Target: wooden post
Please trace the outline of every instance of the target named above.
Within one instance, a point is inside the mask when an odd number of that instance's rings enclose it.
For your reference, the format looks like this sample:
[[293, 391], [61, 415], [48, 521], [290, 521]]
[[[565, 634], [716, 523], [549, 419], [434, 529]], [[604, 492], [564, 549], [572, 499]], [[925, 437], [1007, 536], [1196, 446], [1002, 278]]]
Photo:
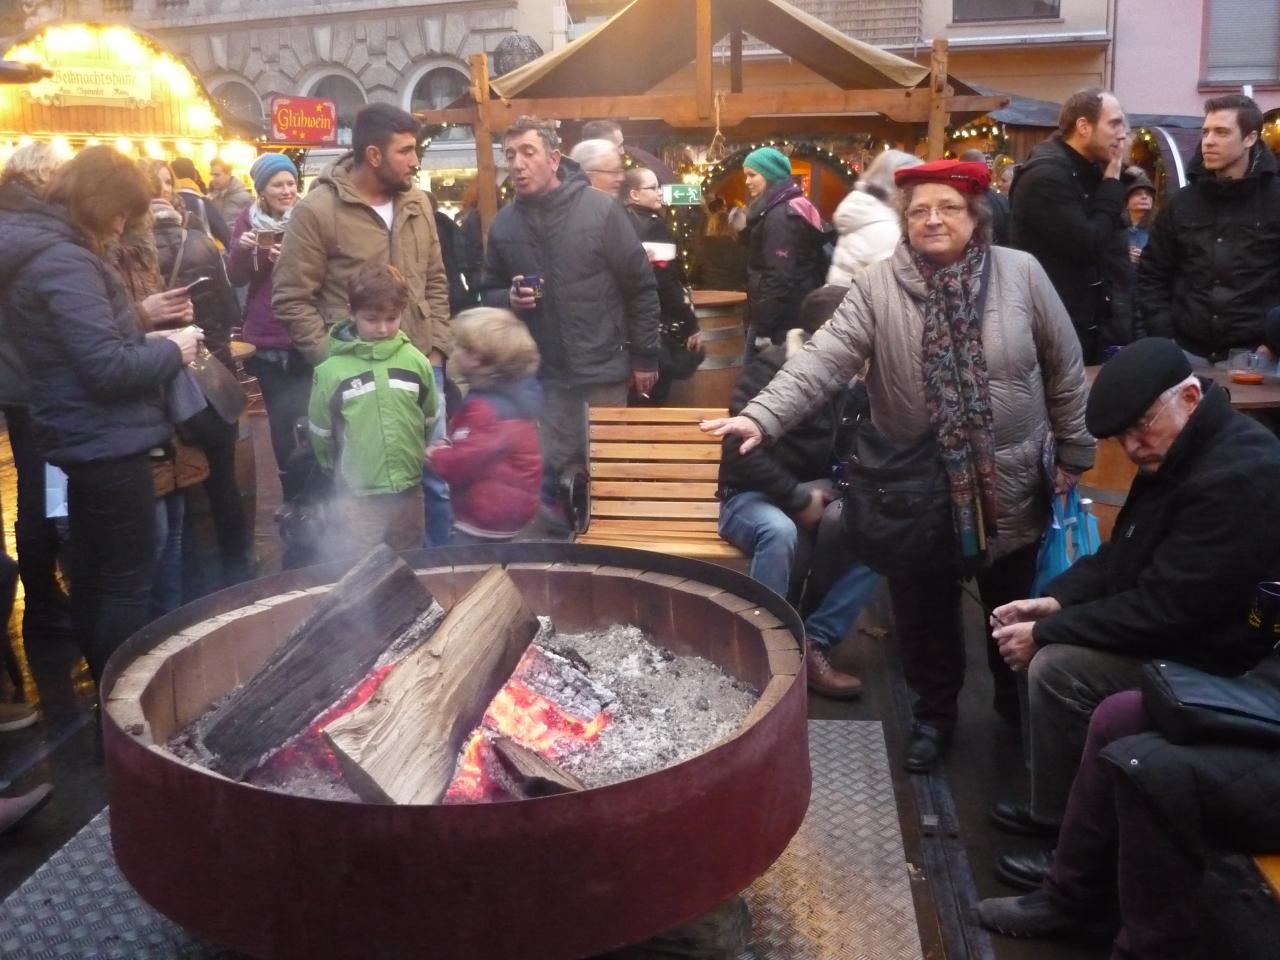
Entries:
[[695, 99], [698, 116], [703, 119], [710, 119], [713, 113], [714, 103], [712, 51], [712, 0], [696, 0], [695, 27], [696, 82]]
[[743, 72], [742, 68], [743, 42], [743, 33], [740, 27], [735, 23], [730, 32], [730, 90], [734, 93], [743, 93]]
[[947, 83], [948, 63], [948, 42], [944, 39], [935, 39], [932, 44], [931, 56], [930, 107], [928, 126], [928, 160], [942, 159], [945, 151], [945, 133], [950, 120], [950, 116], [947, 99], [953, 92]]
[[496, 169], [493, 159], [493, 142], [489, 124], [488, 105], [490, 94], [487, 56], [482, 53], [471, 54], [470, 63], [475, 119], [473, 126], [477, 166], [478, 207], [481, 223], [482, 235], [487, 239], [487, 231], [497, 211], [497, 196]]

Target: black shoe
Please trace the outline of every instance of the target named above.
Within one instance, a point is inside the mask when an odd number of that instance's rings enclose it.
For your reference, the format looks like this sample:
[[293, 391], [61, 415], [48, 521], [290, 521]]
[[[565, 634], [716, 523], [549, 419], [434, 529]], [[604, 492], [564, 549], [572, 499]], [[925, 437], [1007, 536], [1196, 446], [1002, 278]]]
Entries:
[[1019, 835], [1036, 836], [1052, 838], [1057, 837], [1059, 825], [1033, 819], [1029, 803], [1002, 800], [995, 803], [989, 810], [989, 817], [993, 824], [1005, 832]]
[[978, 922], [985, 928], [1008, 936], [1027, 938], [1050, 937], [1079, 932], [1082, 926], [1079, 918], [1054, 904], [1045, 891], [1038, 890], [1022, 896], [984, 899], [978, 905], [977, 912]]
[[1044, 848], [1029, 854], [1004, 854], [998, 860], [995, 872], [999, 880], [1014, 888], [1031, 891], [1039, 889], [1053, 866], [1054, 848]]
[[911, 773], [927, 773], [933, 770], [943, 758], [950, 746], [953, 733], [949, 731], [942, 731], [932, 726], [917, 722], [912, 725], [911, 736], [904, 762], [904, 768]]

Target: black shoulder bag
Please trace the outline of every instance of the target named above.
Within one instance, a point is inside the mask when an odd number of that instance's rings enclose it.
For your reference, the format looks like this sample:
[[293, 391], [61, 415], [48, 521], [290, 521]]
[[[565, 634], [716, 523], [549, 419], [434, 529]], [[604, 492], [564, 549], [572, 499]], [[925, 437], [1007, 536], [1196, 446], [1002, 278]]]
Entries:
[[[883, 576], [894, 576], [916, 571], [955, 567], [958, 560], [949, 482], [936, 438], [931, 431], [920, 439], [903, 445], [886, 439], [865, 416], [859, 421], [850, 456], [845, 465], [845, 503], [843, 518], [852, 553], [861, 561]], [[983, 314], [990, 282], [990, 254], [978, 290], [976, 309], [979, 319]]]
[[[1161, 734], [1172, 743], [1233, 742], [1262, 746], [1280, 746], [1280, 643], [1251, 670], [1240, 676], [1230, 677], [1216, 675], [1179, 663], [1158, 659], [1143, 665], [1141, 683], [1144, 705]], [[1248, 616], [1248, 625], [1271, 638], [1280, 633], [1280, 583], [1262, 583], [1258, 585], [1254, 606]]]

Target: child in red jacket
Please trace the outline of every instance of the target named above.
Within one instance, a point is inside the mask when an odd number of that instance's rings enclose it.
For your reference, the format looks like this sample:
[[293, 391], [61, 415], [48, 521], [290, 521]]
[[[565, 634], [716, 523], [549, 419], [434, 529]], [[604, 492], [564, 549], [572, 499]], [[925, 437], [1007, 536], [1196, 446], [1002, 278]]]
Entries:
[[453, 348], [449, 365], [470, 385], [468, 396], [450, 421], [448, 440], [429, 447], [426, 461], [450, 487], [454, 518], [453, 543], [504, 541], [512, 539], [536, 514], [542, 467], [537, 425], [542, 394], [534, 376], [540, 362], [537, 348], [525, 324], [507, 309], [477, 308], [461, 312], [453, 321]]

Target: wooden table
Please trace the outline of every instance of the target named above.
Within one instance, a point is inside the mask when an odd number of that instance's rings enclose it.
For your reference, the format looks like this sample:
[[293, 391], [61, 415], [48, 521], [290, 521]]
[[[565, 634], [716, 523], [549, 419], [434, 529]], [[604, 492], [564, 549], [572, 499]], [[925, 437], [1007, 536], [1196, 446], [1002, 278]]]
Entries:
[[735, 306], [745, 303], [747, 296], [745, 292], [739, 291], [709, 290], [695, 289], [690, 291], [692, 303], [695, 309], [702, 307], [724, 307]]

